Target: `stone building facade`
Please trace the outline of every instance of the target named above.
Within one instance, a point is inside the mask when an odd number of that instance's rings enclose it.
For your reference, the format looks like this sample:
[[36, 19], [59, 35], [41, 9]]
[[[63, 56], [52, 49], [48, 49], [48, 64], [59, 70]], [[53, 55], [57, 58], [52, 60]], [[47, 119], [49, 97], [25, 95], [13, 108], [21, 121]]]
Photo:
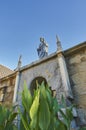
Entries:
[[21, 104], [21, 97], [19, 93], [23, 90], [23, 85], [25, 80], [26, 81], [28, 88], [28, 89], [33, 90], [31, 89], [35, 88], [36, 81], [37, 79], [40, 84], [43, 81], [47, 82], [51, 88], [56, 94], [56, 96], [59, 102], [60, 102], [61, 95], [64, 95], [65, 98], [69, 106], [70, 102], [72, 102], [76, 104], [77, 104], [77, 109], [76, 109], [78, 117], [77, 115], [76, 119], [77, 118], [78, 125], [86, 125], [86, 42], [84, 42], [67, 50], [63, 51], [60, 45], [60, 41], [57, 40], [57, 47], [59, 44], [59, 46], [56, 52], [41, 59], [23, 67], [20, 67], [14, 71], [12, 71], [12, 73], [0, 78], [0, 103], [4, 103], [8, 105], [10, 105], [10, 103], [17, 104], [15, 103]]

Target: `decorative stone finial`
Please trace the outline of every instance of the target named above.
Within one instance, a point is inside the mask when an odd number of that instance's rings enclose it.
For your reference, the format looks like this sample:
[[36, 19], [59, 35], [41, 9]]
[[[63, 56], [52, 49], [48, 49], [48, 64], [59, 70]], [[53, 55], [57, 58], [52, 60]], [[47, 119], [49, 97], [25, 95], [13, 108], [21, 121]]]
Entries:
[[19, 56], [19, 57], [17, 69], [19, 69], [21, 67], [22, 63], [21, 58], [22, 60], [22, 55]]
[[62, 51], [62, 48], [61, 43], [57, 35], [56, 36], [56, 41], [57, 47], [57, 51]]
[[38, 55], [40, 59], [45, 57], [48, 56], [48, 45], [45, 41], [44, 38], [41, 37], [40, 40], [41, 43], [39, 44], [39, 48], [37, 48]]

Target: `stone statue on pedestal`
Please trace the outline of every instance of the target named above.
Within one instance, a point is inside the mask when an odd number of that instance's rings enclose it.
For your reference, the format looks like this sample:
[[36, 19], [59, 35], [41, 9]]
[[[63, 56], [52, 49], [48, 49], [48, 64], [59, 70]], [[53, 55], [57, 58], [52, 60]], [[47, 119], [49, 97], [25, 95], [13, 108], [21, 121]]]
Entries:
[[45, 41], [44, 38], [41, 37], [40, 40], [41, 43], [39, 44], [39, 48], [37, 48], [38, 55], [40, 59], [45, 57], [48, 56], [48, 45]]

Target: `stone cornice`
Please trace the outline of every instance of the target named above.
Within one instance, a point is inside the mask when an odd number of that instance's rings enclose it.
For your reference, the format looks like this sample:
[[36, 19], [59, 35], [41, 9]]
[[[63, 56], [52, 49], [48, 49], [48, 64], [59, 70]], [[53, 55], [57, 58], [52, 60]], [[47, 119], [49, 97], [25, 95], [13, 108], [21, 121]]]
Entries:
[[48, 56], [42, 59], [36, 60], [38, 61], [33, 62], [30, 64], [20, 68], [20, 71], [23, 71], [29, 68], [31, 68], [35, 66], [39, 65], [45, 62], [57, 57], [56, 51], [55, 53], [51, 54]]
[[11, 74], [7, 76], [0, 79], [0, 81], [3, 80], [4, 80], [16, 75], [19, 70], [20, 72], [28, 69], [36, 66], [41, 64], [54, 58], [58, 57], [61, 52], [66, 58], [69, 54], [70, 55], [73, 54], [79, 51], [80, 50], [84, 49], [85, 47], [86, 49], [86, 41], [84, 42], [79, 44], [73, 47], [63, 51], [58, 52], [58, 51], [55, 52], [42, 59], [32, 62], [32, 63], [22, 67], [18, 70], [17, 70]]
[[64, 56], [68, 57], [66, 56], [71, 55], [76, 53], [83, 49], [86, 49], [86, 41], [84, 41], [84, 42], [77, 45], [68, 49], [64, 51]]
[[63, 53], [64, 56], [67, 56], [72, 54], [73, 52], [73, 54], [82, 49], [86, 47], [86, 41], [84, 42], [79, 44], [75, 46], [64, 51], [60, 51], [60, 52], [57, 51], [52, 54], [51, 54], [44, 58], [31, 63], [31, 64], [25, 66], [20, 68], [20, 71], [24, 71], [25, 70], [33, 67], [41, 64], [52, 59], [57, 57], [57, 55], [58, 57], [60, 53]]
[[16, 76], [17, 72], [18, 71], [14, 72], [11, 74], [0, 79], [0, 82], [6, 80], [15, 76]]

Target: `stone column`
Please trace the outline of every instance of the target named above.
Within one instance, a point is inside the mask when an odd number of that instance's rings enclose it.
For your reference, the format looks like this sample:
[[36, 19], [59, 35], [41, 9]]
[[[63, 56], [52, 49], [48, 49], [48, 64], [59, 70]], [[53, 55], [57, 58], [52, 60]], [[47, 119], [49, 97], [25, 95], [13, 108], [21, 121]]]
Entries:
[[65, 59], [63, 53], [61, 43], [58, 38], [59, 37], [56, 37], [57, 41], [56, 44], [57, 42], [57, 48], [58, 46], [57, 51], [58, 61], [60, 69], [62, 81], [64, 88], [66, 96], [70, 98], [73, 98], [73, 96], [70, 83], [68, 73]]
[[13, 100], [13, 104], [15, 104], [17, 99], [17, 97], [18, 91], [17, 93], [18, 90], [20, 78], [20, 72], [18, 70], [15, 83], [14, 93]]
[[72, 92], [69, 79], [68, 73], [66, 65], [65, 59], [62, 53], [63, 52], [58, 52], [60, 53], [57, 53], [58, 57], [58, 60], [61, 74], [62, 81], [64, 88], [66, 96], [70, 98], [73, 98]]
[[20, 55], [18, 60], [18, 64], [16, 69], [14, 70], [17, 71], [16, 78], [14, 91], [13, 102], [15, 104], [17, 99], [18, 91], [19, 84], [20, 78], [20, 70], [22, 63], [21, 58], [22, 60], [22, 55]]

